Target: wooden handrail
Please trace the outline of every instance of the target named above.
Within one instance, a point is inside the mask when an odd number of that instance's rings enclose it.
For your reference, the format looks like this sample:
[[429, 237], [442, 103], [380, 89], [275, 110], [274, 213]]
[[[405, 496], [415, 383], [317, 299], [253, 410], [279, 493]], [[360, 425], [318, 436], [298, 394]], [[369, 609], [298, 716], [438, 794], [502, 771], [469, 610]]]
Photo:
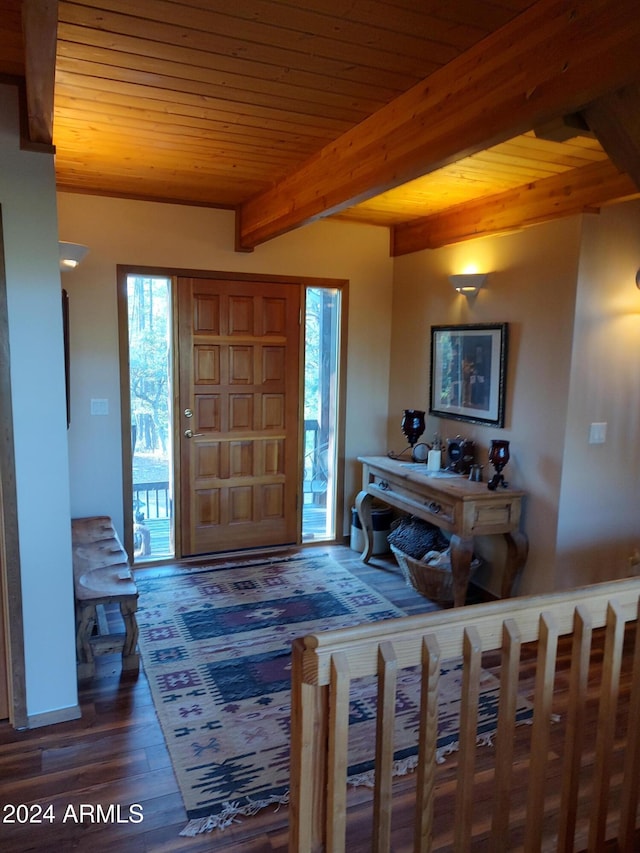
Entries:
[[[627, 623], [637, 622], [640, 592], [639, 579], [625, 579], [547, 595], [531, 596], [328, 631], [296, 640], [293, 650], [292, 691], [291, 824], [290, 853], [311, 853], [344, 851], [347, 821], [346, 794], [349, 692], [352, 679], [378, 675], [378, 711], [375, 757], [375, 782], [372, 811], [374, 850], [379, 853], [390, 850], [391, 782], [393, 748], [389, 732], [393, 730], [397, 670], [420, 666], [422, 677], [414, 838], [414, 851], [434, 850], [432, 841], [437, 734], [437, 688], [441, 662], [462, 657], [463, 665], [456, 800], [452, 836], [455, 851], [472, 849], [472, 812], [480, 665], [482, 653], [501, 650], [501, 664], [490, 850], [505, 851], [509, 834], [510, 796], [516, 704], [522, 644], [536, 642], [538, 650], [533, 707], [533, 725], [523, 850], [540, 850], [544, 820], [547, 763], [559, 637], [573, 635], [571, 674], [568, 698], [566, 751], [564, 760], [557, 850], [573, 850], [583, 742], [582, 715], [587, 696], [587, 681], [593, 630], [605, 630], [605, 644], [589, 833], [589, 850], [602, 850], [609, 813], [609, 790], [622, 650]], [[630, 713], [636, 713], [628, 733], [628, 749], [621, 791], [619, 838], [622, 850], [633, 850], [640, 770], [640, 739], [635, 724], [640, 707], [640, 642], [636, 640]]]

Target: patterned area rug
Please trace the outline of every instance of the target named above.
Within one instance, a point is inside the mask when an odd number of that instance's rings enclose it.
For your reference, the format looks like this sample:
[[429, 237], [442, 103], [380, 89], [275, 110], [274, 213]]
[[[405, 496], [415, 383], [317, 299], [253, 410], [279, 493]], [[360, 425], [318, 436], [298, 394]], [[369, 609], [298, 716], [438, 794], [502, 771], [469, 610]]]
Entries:
[[[182, 835], [193, 835], [230, 824], [239, 814], [250, 815], [270, 804], [288, 802], [291, 642], [297, 637], [327, 629], [403, 616], [400, 610], [329, 557], [300, 555], [292, 558], [236, 566], [231, 569], [196, 569], [182, 575], [153, 579], [137, 579], [140, 594], [138, 616], [143, 663], [190, 821]], [[357, 785], [370, 781], [375, 720], [375, 682], [360, 682], [353, 693], [350, 720], [349, 777]], [[416, 765], [420, 673], [405, 670], [399, 679], [397, 696], [396, 773], [406, 773]], [[443, 667], [440, 685], [439, 748], [442, 756], [457, 747], [461, 672], [457, 663]], [[498, 704], [498, 681], [487, 672], [482, 675], [479, 738], [489, 739], [495, 730]], [[523, 702], [517, 713], [520, 721], [531, 715], [530, 706]]]

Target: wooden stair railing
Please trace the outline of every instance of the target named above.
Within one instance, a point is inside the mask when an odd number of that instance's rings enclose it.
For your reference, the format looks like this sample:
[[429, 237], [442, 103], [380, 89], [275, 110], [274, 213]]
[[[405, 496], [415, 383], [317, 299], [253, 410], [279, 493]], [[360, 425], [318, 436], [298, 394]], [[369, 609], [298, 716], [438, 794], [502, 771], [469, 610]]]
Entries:
[[[575, 848], [601, 851], [613, 831], [620, 851], [633, 851], [635, 842], [640, 770], [640, 638], [638, 626], [640, 579], [627, 579], [541, 596], [524, 597], [323, 632], [295, 640], [293, 652], [290, 853], [344, 852], [347, 827], [347, 762], [349, 691], [352, 678], [378, 676], [378, 703], [375, 754], [375, 782], [371, 810], [371, 849], [377, 853], [391, 850], [393, 731], [396, 680], [399, 669], [419, 666], [422, 670], [418, 766], [415, 775], [415, 817], [413, 850], [418, 853], [434, 850], [433, 828], [436, 797], [437, 689], [441, 661], [463, 658], [463, 680], [457, 773], [448, 850], [467, 851], [474, 843], [472, 819], [479, 675], [483, 653], [500, 651], [500, 695], [493, 776], [490, 830], [481, 848], [503, 853], [509, 849], [516, 698], [518, 694], [522, 644], [536, 642], [537, 650], [529, 771], [520, 848], [527, 852], [541, 850], [546, 810], [546, 778], [559, 638], [570, 637], [571, 652], [561, 790], [551, 806], [558, 826], [556, 850], [574, 851], [579, 796], [589, 792], [588, 842]], [[594, 686], [588, 684], [593, 632], [602, 630], [604, 642], [593, 772], [583, 782], [584, 708]], [[618, 780], [615, 809], [611, 808], [612, 754], [615, 741], [620, 755], [620, 731], [615, 731], [624, 638], [636, 630], [624, 746], [624, 767]]]

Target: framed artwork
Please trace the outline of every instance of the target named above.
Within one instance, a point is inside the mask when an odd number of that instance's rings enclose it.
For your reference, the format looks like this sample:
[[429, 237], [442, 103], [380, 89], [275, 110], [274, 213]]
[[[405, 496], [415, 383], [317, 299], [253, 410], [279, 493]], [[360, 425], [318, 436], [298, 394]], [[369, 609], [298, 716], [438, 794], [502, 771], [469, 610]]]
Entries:
[[70, 354], [69, 331], [69, 298], [66, 290], [62, 288], [62, 308], [63, 330], [64, 354], [65, 378], [66, 406], [67, 430], [70, 425]]
[[437, 326], [431, 327], [431, 360], [429, 413], [436, 416], [499, 427], [504, 427], [506, 363], [507, 359], [508, 323], [493, 324]]

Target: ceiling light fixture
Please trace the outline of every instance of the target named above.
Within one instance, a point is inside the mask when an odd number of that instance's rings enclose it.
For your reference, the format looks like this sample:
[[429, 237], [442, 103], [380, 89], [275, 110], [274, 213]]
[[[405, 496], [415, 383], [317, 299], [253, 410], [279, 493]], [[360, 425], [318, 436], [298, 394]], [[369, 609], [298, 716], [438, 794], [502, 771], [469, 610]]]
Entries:
[[479, 290], [483, 287], [487, 277], [488, 273], [467, 273], [463, 274], [450, 275], [449, 280], [456, 291], [466, 296], [472, 296], [477, 294]]
[[61, 271], [69, 271], [76, 268], [90, 250], [86, 246], [79, 244], [67, 242], [59, 242], [59, 263]]

